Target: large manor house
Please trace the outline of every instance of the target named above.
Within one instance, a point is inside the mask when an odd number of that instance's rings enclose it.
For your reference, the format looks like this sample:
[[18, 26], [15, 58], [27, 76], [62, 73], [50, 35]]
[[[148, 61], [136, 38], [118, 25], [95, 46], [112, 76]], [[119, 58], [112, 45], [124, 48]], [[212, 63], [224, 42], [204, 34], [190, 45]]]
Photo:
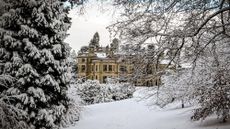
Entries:
[[[117, 53], [118, 48], [119, 46], [118, 44], [114, 45], [115, 44], [106, 47], [102, 47], [98, 45], [95, 48], [95, 46], [91, 44], [88, 46], [86, 46], [81, 49], [78, 53], [77, 59], [78, 71], [78, 78], [80, 78], [86, 80], [90, 79], [91, 80], [97, 80], [101, 83], [106, 83], [106, 82], [108, 78], [117, 79], [120, 81], [127, 82], [131, 83], [137, 86], [150, 86], [159, 85], [161, 82], [160, 76], [158, 76], [154, 75], [154, 72], [143, 77], [135, 79], [131, 79], [134, 73], [134, 64], [130, 61], [127, 59], [123, 59], [121, 54]], [[153, 63], [151, 66], [152, 71], [156, 70], [155, 69], [155, 65]], [[168, 64], [160, 64], [160, 68], [164, 68]]]

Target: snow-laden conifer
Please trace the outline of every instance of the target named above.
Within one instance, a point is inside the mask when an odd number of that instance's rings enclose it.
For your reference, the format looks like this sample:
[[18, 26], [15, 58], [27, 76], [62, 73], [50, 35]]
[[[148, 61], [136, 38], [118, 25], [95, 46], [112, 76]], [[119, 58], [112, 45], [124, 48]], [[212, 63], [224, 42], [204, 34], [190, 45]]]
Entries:
[[14, 99], [14, 96], [8, 96], [5, 94], [4, 93], [5, 90], [9, 88], [12, 84], [14, 80], [12, 79], [14, 78], [9, 75], [0, 75], [0, 90], [1, 88], [0, 97], [0, 128], [3, 129], [14, 129], [12, 128], [22, 129], [29, 128], [29, 125], [25, 122], [27, 121], [22, 120], [22, 118], [26, 119], [27, 117], [24, 111], [18, 108], [13, 105], [11, 105], [10, 100]]
[[[0, 74], [6, 74], [11, 76], [14, 78], [13, 85], [7, 88], [7, 96], [14, 96], [14, 99], [9, 102], [19, 109], [23, 110], [28, 118], [26, 119], [21, 118], [33, 128], [58, 128], [72, 122], [78, 119], [78, 111], [73, 103], [71, 104], [70, 98], [67, 95], [70, 79], [69, 65], [67, 59], [70, 49], [67, 43], [63, 42], [67, 35], [66, 31], [70, 28], [70, 19], [67, 15], [67, 11], [63, 7], [59, 0], [5, 0], [6, 3], [10, 3], [8, 10], [0, 18], [0, 38], [1, 42], [0, 47], [0, 61], [2, 65], [0, 65]], [[73, 109], [75, 110], [73, 114]]]

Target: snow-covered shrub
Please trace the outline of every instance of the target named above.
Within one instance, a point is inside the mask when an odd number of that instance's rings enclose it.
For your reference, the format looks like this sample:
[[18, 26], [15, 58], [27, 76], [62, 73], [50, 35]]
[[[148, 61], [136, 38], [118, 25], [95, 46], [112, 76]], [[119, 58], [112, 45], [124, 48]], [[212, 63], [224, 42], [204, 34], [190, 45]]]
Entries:
[[80, 114], [82, 110], [82, 103], [83, 105], [82, 101], [77, 93], [78, 89], [77, 87], [79, 84], [75, 82], [74, 85], [72, 83], [68, 89], [67, 94], [68, 100], [69, 98], [68, 105], [68, 110], [64, 113], [66, 114], [62, 115], [61, 119], [60, 124], [62, 127], [67, 127], [75, 124], [77, 120], [78, 122], [80, 118]]
[[78, 86], [78, 94], [81, 98], [86, 104], [90, 104], [99, 103], [103, 101], [104, 96], [103, 92], [104, 92], [102, 87], [100, 85], [98, 81], [88, 80], [87, 81]]
[[130, 85], [131, 84], [125, 83], [107, 84], [101, 84], [97, 81], [93, 80], [88, 80], [85, 82], [78, 86], [78, 94], [81, 98], [86, 104], [92, 104], [97, 103], [110, 102], [124, 99], [131, 98], [134, 91], [135, 91], [135, 87]]
[[113, 100], [114, 101], [126, 99], [133, 97], [133, 94], [135, 90], [135, 87], [131, 85], [128, 83], [117, 83], [113, 84], [107, 84], [102, 86], [107, 87], [108, 93], [109, 94], [108, 98]]
[[80, 113], [82, 108], [81, 105], [80, 101], [79, 103], [79, 98], [74, 98], [76, 99], [70, 99], [70, 101], [68, 103], [68, 108], [69, 108], [61, 117], [61, 121], [60, 123], [62, 127], [66, 127], [72, 125], [77, 121], [79, 121], [80, 117]]
[[115, 84], [119, 82], [119, 78], [109, 78], [109, 77], [106, 79], [106, 83], [109, 84]]
[[191, 69], [181, 69], [174, 72], [169, 72], [165, 75], [162, 78], [163, 85], [159, 87], [157, 97], [157, 102], [155, 103], [161, 107], [167, 106], [166, 105], [175, 101], [181, 101], [181, 105], [182, 109], [184, 107], [186, 102], [189, 102], [192, 97], [194, 92], [194, 88], [190, 85], [189, 84], [192, 78]]

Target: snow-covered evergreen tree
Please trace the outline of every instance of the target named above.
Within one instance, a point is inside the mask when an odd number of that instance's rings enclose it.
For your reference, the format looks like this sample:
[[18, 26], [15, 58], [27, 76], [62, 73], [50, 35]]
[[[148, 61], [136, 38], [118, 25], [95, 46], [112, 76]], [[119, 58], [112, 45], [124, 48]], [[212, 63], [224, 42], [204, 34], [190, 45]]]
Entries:
[[5, 10], [6, 4], [3, 0], [0, 0], [0, 17], [3, 13], [4, 15], [4, 13], [6, 9]]
[[23, 110], [19, 109], [13, 105], [10, 104], [10, 99], [13, 99], [13, 96], [6, 96], [4, 91], [13, 83], [13, 78], [11, 76], [7, 75], [0, 75], [0, 110], [0, 129], [14, 129], [12, 128], [22, 129], [29, 128], [28, 123], [27, 125], [26, 121], [21, 120], [20, 118], [26, 118], [27, 116], [25, 114]]
[[26, 116], [23, 110], [19, 109], [18, 108], [14, 106], [9, 103], [8, 103], [10, 98], [6, 96], [2, 97], [1, 95], [0, 98], [0, 115], [1, 113], [0, 120], [0, 128], [3, 129], [22, 129], [29, 128], [29, 125], [25, 122], [27, 121], [24, 121], [20, 118], [26, 118]]
[[[12, 76], [14, 79], [13, 85], [7, 90], [7, 95], [13, 96], [17, 99], [12, 100], [11, 104], [14, 104], [16, 108], [23, 110], [28, 119], [22, 119], [25, 121], [32, 127], [37, 129], [44, 128], [58, 128], [75, 119], [73, 116], [66, 118], [62, 117], [70, 112], [73, 107], [70, 103], [70, 100], [67, 95], [67, 90], [69, 86], [70, 77], [68, 70], [68, 63], [67, 59], [70, 49], [67, 43], [63, 42], [67, 35], [66, 31], [70, 28], [70, 19], [67, 15], [67, 11], [63, 7], [59, 0], [5, 0], [6, 3], [10, 3], [10, 8], [0, 18], [0, 38], [1, 42], [0, 47], [0, 62], [4, 65], [0, 65], [0, 74], [6, 74]], [[68, 119], [72, 117], [72, 120]]]
[[1, 93], [5, 90], [6, 90], [12, 85], [14, 78], [12, 76], [4, 74], [5, 75], [0, 75], [0, 93]]
[[96, 32], [90, 42], [89, 46], [92, 47], [98, 48], [99, 46], [99, 40], [100, 42], [99, 34], [100, 33]]
[[119, 40], [116, 38], [115, 37], [112, 41], [112, 43], [110, 45], [111, 49], [115, 52], [118, 52], [119, 50]]
[[89, 49], [89, 47], [87, 46], [82, 46], [79, 52], [80, 53], [84, 53], [88, 51]]

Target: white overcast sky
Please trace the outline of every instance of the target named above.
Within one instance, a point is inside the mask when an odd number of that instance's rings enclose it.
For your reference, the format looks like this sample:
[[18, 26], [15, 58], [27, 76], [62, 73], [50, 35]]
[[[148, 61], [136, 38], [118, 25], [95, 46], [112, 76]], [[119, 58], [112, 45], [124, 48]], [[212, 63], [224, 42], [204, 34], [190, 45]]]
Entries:
[[88, 45], [90, 40], [93, 36], [95, 32], [98, 32], [100, 37], [100, 43], [103, 47], [107, 45], [111, 42], [110, 35], [106, 27], [111, 24], [111, 23], [115, 18], [114, 12], [108, 10], [113, 10], [114, 7], [104, 3], [102, 5], [99, 3], [89, 3], [91, 4], [84, 5], [84, 13], [83, 15], [79, 15], [80, 9], [80, 7], [76, 7], [75, 9], [71, 10], [69, 15], [72, 19], [72, 25], [68, 32], [70, 34], [65, 41], [65, 42], [69, 43], [72, 48], [77, 52], [82, 46], [87, 45]]

